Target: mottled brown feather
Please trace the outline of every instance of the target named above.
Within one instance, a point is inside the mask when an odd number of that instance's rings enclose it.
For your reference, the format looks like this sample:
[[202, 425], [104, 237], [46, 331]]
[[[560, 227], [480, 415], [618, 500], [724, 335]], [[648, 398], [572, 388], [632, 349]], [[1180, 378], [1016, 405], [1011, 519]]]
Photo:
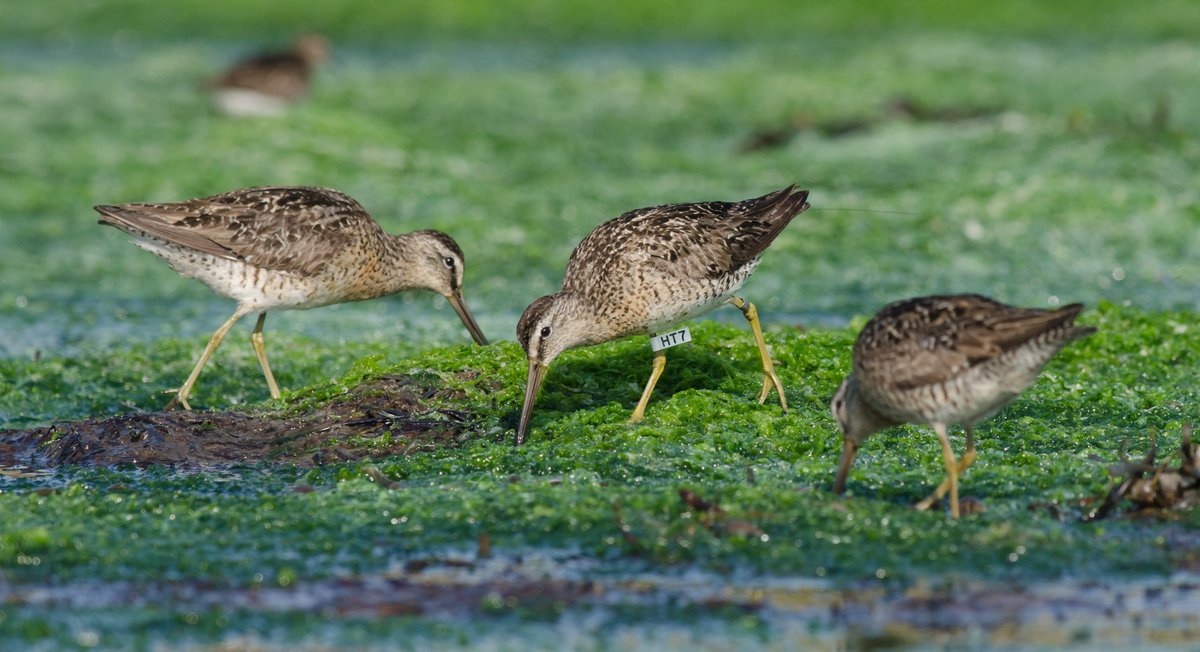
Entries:
[[681, 279], [713, 278], [732, 274], [742, 267], [755, 261], [795, 216], [808, 208], [806, 190], [793, 193], [794, 185], [764, 196], [740, 202], [713, 202], [663, 205], [631, 211], [598, 226], [572, 252], [564, 278], [563, 291], [587, 293], [598, 286], [597, 278], [630, 278], [636, 271], [655, 270], [661, 277]]
[[343, 251], [351, 238], [384, 237], [385, 233], [356, 200], [336, 190], [310, 187], [258, 187], [175, 203], [136, 203], [96, 207], [103, 217], [98, 221], [129, 231], [142, 231], [160, 239], [212, 255], [244, 262], [256, 267], [303, 277], [318, 274], [334, 252]]
[[1080, 304], [1072, 304], [1056, 310], [1045, 310], [1012, 306], [978, 295], [944, 295], [917, 298], [894, 303], [882, 309], [864, 328], [854, 346], [855, 374], [868, 386], [886, 386], [902, 390], [945, 382], [1004, 353], [1022, 346], [1040, 335], [1068, 326], [1073, 332], [1064, 334], [1063, 339], [1076, 339], [1092, 332], [1095, 328], [1069, 325], [1084, 307]]

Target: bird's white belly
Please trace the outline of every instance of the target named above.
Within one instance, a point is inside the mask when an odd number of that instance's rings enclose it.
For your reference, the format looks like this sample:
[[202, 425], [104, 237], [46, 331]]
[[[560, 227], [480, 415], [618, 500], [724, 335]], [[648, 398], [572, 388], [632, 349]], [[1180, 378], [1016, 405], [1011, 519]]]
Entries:
[[213, 95], [216, 106], [223, 113], [234, 116], [245, 117], [277, 117], [282, 115], [286, 112], [289, 103], [286, 99], [251, 90], [231, 88], [214, 91]]
[[200, 281], [217, 293], [235, 300], [241, 305], [255, 311], [279, 309], [305, 309], [327, 305], [341, 301], [336, 291], [318, 278], [296, 276], [260, 268], [241, 262], [139, 238], [134, 241], [139, 246], [160, 256], [180, 274]]
[[699, 302], [688, 300], [684, 297], [670, 298], [649, 307], [647, 333], [653, 334], [665, 331], [678, 324], [710, 312], [724, 303], [735, 294], [732, 290], [726, 293], [717, 294], [708, 299]]

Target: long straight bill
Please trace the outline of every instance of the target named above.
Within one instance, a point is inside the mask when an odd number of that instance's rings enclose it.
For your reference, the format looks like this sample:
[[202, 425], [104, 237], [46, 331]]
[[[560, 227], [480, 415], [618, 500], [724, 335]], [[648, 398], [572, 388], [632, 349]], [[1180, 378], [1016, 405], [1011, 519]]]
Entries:
[[836, 479], [833, 491], [837, 494], [841, 494], [844, 490], [844, 485], [850, 470], [856, 457], [859, 447], [847, 439], [844, 439], [843, 448], [841, 455]]
[[476, 322], [465, 301], [460, 291], [457, 291], [453, 294], [447, 296], [448, 301], [460, 318], [468, 330], [475, 343], [481, 345], [488, 345], [488, 340]]
[[531, 359], [529, 363], [529, 370], [524, 401], [515, 445], [523, 444], [531, 418], [538, 391], [549, 367], [540, 364]]

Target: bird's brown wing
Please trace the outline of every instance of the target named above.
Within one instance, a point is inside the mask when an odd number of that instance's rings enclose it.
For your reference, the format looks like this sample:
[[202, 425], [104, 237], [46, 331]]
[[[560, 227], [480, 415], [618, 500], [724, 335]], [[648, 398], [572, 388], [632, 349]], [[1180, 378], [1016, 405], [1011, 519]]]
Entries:
[[311, 73], [310, 64], [297, 54], [289, 52], [263, 54], [237, 63], [210, 84], [216, 87], [247, 89], [281, 97], [294, 98], [306, 92]]
[[211, 255], [237, 260], [265, 269], [301, 276], [317, 274], [326, 262], [352, 244], [353, 238], [382, 232], [378, 225], [355, 200], [338, 191], [306, 187], [263, 187], [243, 190], [176, 203], [97, 206], [102, 222], [135, 234], [141, 232], [156, 238]]
[[895, 303], [886, 307], [867, 324], [855, 345], [856, 371], [901, 390], [947, 381], [973, 367], [1020, 346], [1041, 334], [1071, 322], [1083, 307], [1076, 304], [1052, 311], [1011, 306], [977, 295], [946, 295], [920, 298]]
[[580, 289], [568, 285], [606, 276], [652, 273], [663, 276], [696, 279], [717, 277], [729, 274], [749, 263], [762, 253], [795, 215], [807, 208], [807, 191], [793, 192], [794, 186], [764, 196], [736, 203], [715, 202], [664, 205], [630, 211], [599, 226], [577, 246], [569, 260], [564, 290]]

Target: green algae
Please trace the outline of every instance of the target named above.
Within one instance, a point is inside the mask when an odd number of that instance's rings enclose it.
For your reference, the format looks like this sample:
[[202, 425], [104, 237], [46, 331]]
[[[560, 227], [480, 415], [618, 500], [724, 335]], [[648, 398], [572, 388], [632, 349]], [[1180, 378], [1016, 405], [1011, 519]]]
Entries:
[[[789, 414], [754, 400], [761, 379], [746, 329], [706, 322], [694, 325], [695, 344], [671, 349], [666, 373], [641, 425], [625, 423], [651, 356], [640, 338], [568, 352], [552, 367], [527, 445], [514, 447], [511, 440], [524, 378], [523, 355], [515, 344], [438, 348], [390, 366], [366, 358], [339, 380], [291, 393], [284, 400], [296, 408], [332, 398], [373, 374], [398, 373], [438, 380], [445, 389], [438, 402], [473, 415], [472, 434], [460, 446], [367, 462], [299, 470], [256, 468], [180, 476], [162, 469], [130, 475], [108, 470], [65, 469], [50, 477], [9, 480], [0, 500], [0, 567], [13, 580], [204, 578], [238, 584], [292, 572], [300, 579], [385, 571], [416, 555], [469, 546], [484, 533], [500, 555], [535, 548], [579, 550], [589, 556], [849, 580], [907, 581], [931, 575], [1002, 578], [1170, 572], [1182, 551], [1169, 548], [1165, 533], [1196, 526], [1192, 513], [1153, 527], [1142, 521], [1064, 522], [1030, 504], [1057, 502], [1064, 513], [1078, 514], [1078, 500], [1103, 493], [1109, 482], [1103, 460], [1115, 461], [1121, 448], [1145, 449], [1152, 429], [1163, 432], [1162, 450], [1177, 444], [1179, 424], [1196, 418], [1196, 406], [1176, 399], [1191, 386], [1192, 361], [1200, 351], [1200, 319], [1187, 313], [1152, 314], [1106, 305], [1083, 318], [1101, 331], [1067, 349], [1021, 399], [978, 429], [980, 458], [964, 479], [963, 492], [981, 500], [988, 511], [956, 521], [908, 508], [941, 479], [940, 452], [928, 430], [910, 426], [892, 429], [867, 443], [850, 477], [848, 499], [828, 491], [841, 441], [826, 404], [848, 366], [852, 331], [770, 330], [768, 337], [793, 408]], [[727, 517], [753, 524], [753, 533], [720, 531], [678, 497], [684, 487], [720, 504]], [[367, 463], [398, 484], [386, 490], [362, 470]], [[1126, 386], [1151, 388], [1133, 404]], [[1143, 343], [1155, 344], [1155, 356], [1143, 355]]]

